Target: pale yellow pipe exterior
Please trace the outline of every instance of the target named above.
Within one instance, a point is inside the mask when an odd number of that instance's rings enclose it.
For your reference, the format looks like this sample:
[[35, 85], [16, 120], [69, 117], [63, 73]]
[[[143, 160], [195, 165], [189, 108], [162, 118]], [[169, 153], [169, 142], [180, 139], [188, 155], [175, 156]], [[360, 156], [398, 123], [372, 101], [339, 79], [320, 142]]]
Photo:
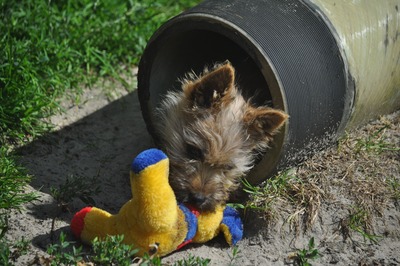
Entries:
[[350, 111], [350, 118], [345, 128], [352, 128], [380, 115], [392, 112], [400, 108], [400, 0], [309, 0], [330, 22], [331, 28], [334, 32], [349, 72], [354, 81], [355, 91], [354, 104]]

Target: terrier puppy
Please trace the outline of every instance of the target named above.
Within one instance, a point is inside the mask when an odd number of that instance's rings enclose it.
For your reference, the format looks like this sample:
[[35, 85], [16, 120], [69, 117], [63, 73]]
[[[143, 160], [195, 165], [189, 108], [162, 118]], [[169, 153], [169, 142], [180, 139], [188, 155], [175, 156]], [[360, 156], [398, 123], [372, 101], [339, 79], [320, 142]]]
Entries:
[[240, 179], [254, 166], [254, 160], [257, 154], [266, 150], [273, 137], [285, 122], [288, 117], [284, 112], [267, 107], [254, 107], [243, 97], [235, 84], [235, 70], [228, 61], [223, 64], [217, 65], [210, 70], [205, 69], [199, 77], [190, 72], [182, 82], [182, 91], [177, 92], [169, 91], [157, 111], [159, 120], [156, 126], [160, 140], [160, 144], [167, 154], [170, 161], [170, 183], [179, 201], [188, 203], [193, 205], [202, 211], [213, 211], [217, 205], [225, 203], [232, 192], [238, 188]]

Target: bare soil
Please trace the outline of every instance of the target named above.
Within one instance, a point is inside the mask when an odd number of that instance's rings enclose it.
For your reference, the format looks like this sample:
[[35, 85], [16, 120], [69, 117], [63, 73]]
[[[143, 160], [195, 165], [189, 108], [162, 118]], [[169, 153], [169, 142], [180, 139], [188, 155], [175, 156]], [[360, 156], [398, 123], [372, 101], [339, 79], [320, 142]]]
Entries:
[[[232, 248], [227, 246], [223, 238], [217, 238], [203, 245], [191, 245], [164, 258], [163, 263], [170, 264], [179, 259], [192, 255], [211, 259], [211, 265], [294, 265], [299, 250], [306, 248], [311, 238], [315, 238], [315, 248], [319, 250], [320, 257], [309, 261], [314, 265], [400, 265], [400, 165], [399, 161], [400, 111], [373, 121], [363, 127], [351, 131], [334, 146], [316, 154], [290, 171], [298, 180], [289, 191], [290, 200], [284, 195], [276, 200], [268, 212], [248, 209], [243, 217], [245, 234], [244, 239], [238, 243], [239, 255], [232, 261]], [[47, 245], [57, 240], [61, 231], [68, 233], [68, 239], [73, 239], [69, 232], [69, 223], [74, 213], [87, 205], [77, 198], [61, 210], [50, 194], [50, 187], [57, 188], [73, 175], [85, 178], [95, 178], [102, 192], [92, 197], [98, 207], [114, 213], [130, 198], [129, 167], [131, 161], [139, 152], [154, 146], [143, 121], [136, 91], [129, 93], [122, 89], [117, 90], [117, 100], [112, 100], [102, 89], [84, 90], [81, 105], [66, 99], [63, 104], [66, 112], [50, 119], [56, 126], [54, 131], [19, 149], [20, 162], [34, 178], [26, 191], [35, 191], [41, 196], [38, 200], [26, 205], [25, 210], [13, 213], [10, 219], [11, 227], [6, 236], [12, 240], [24, 238], [32, 240], [30, 252], [16, 259], [15, 265], [31, 265], [37, 263], [37, 258], [49, 256], [45, 253]], [[357, 228], [352, 219], [362, 214]], [[365, 140], [380, 145], [365, 145]]]

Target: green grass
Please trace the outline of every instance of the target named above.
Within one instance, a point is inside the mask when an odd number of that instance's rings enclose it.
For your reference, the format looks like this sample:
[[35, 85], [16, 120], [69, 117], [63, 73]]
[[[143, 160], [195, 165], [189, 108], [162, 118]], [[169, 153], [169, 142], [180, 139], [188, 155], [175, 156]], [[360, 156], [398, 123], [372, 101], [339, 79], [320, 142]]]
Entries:
[[60, 96], [66, 95], [78, 99], [83, 86], [91, 86], [100, 77], [117, 80], [129, 90], [134, 88], [121, 77], [137, 64], [149, 38], [163, 22], [187, 8], [196, 4], [200, 0], [127, 0], [113, 0], [95, 1], [89, 0], [47, 1], [43, 0], [33, 1], [24, 0], [18, 1], [0, 0], [0, 46], [2, 53], [0, 53], [0, 222], [0, 239], [2, 254], [10, 254], [13, 244], [4, 242], [4, 235], [8, 227], [8, 218], [10, 210], [19, 209], [26, 203], [31, 201], [37, 196], [31, 193], [25, 193], [25, 187], [31, 179], [17, 163], [12, 153], [13, 149], [49, 131], [52, 126], [44, 122], [46, 118], [60, 110], [59, 104]]
[[387, 184], [390, 190], [391, 194], [391, 198], [396, 201], [400, 201], [400, 182], [397, 178], [393, 177], [387, 179]]
[[0, 5], [1, 15], [0, 30], [3, 34], [0, 40], [2, 51], [0, 58], [0, 143], [34, 137], [47, 131], [47, 127], [42, 123], [41, 119], [48, 116], [56, 109], [58, 97], [67, 91], [73, 94], [79, 92], [79, 84], [92, 84], [94, 79], [100, 76], [109, 76], [119, 79], [123, 66], [131, 66], [137, 63], [149, 37], [164, 21], [199, 1], [189, 0], [127, 1], [123, 0], [111, 1], [74, 0], [66, 1], [9, 1], [1, 0]]
[[379, 154], [385, 151], [400, 151], [400, 148], [396, 148], [393, 144], [385, 140], [385, 130], [391, 126], [388, 125], [384, 125], [371, 134], [364, 138], [360, 138], [356, 140], [356, 147], [355, 152], [358, 153], [361, 151], [369, 152], [373, 152]]
[[263, 185], [259, 186], [255, 186], [250, 184], [247, 180], [243, 179], [242, 181], [243, 185], [243, 190], [251, 196], [251, 200], [243, 207], [250, 209], [257, 210], [261, 210], [275, 214], [274, 206], [277, 200], [283, 197], [290, 201], [293, 201], [293, 194], [291, 190], [291, 184], [302, 182], [296, 176], [290, 173], [290, 171], [286, 171], [279, 174], [274, 177], [267, 180]]
[[26, 240], [23, 237], [22, 239], [17, 241], [13, 244], [11, 244], [4, 240], [0, 239], [0, 265], [12, 265], [11, 261], [15, 261], [14, 260], [22, 255], [27, 254], [29, 250], [30, 241]]
[[366, 210], [361, 207], [356, 206], [351, 209], [351, 210], [346, 222], [349, 229], [360, 234], [363, 238], [365, 240], [363, 241], [368, 240], [372, 243], [378, 243], [378, 241], [383, 237], [370, 233], [371, 229], [370, 221], [371, 217], [370, 218], [371, 214]]
[[5, 146], [0, 147], [0, 216], [0, 240], [2, 239], [8, 228], [8, 219], [9, 211], [13, 209], [20, 210], [24, 204], [33, 200], [37, 198], [37, 195], [34, 193], [25, 193], [27, 181], [29, 183], [30, 178], [25, 172], [23, 168], [17, 165], [14, 160], [14, 157], [9, 154]]

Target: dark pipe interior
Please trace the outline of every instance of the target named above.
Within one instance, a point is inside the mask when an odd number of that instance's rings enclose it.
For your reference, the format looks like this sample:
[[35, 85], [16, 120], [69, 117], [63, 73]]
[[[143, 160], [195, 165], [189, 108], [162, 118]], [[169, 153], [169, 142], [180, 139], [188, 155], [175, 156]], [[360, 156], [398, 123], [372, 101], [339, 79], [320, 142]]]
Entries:
[[180, 84], [179, 79], [183, 77], [188, 71], [193, 71], [197, 74], [202, 72], [205, 66], [211, 66], [216, 63], [228, 60], [232, 63], [236, 70], [236, 82], [246, 98], [251, 99], [252, 103], [259, 105], [268, 105], [272, 106], [272, 101], [268, 85], [259, 68], [252, 58], [240, 47], [234, 42], [222, 35], [211, 31], [203, 30], [192, 30], [179, 33], [168, 37], [158, 49], [155, 55], [149, 78], [151, 80], [149, 88], [151, 105], [156, 107], [166, 90], [175, 89], [180, 91]]

